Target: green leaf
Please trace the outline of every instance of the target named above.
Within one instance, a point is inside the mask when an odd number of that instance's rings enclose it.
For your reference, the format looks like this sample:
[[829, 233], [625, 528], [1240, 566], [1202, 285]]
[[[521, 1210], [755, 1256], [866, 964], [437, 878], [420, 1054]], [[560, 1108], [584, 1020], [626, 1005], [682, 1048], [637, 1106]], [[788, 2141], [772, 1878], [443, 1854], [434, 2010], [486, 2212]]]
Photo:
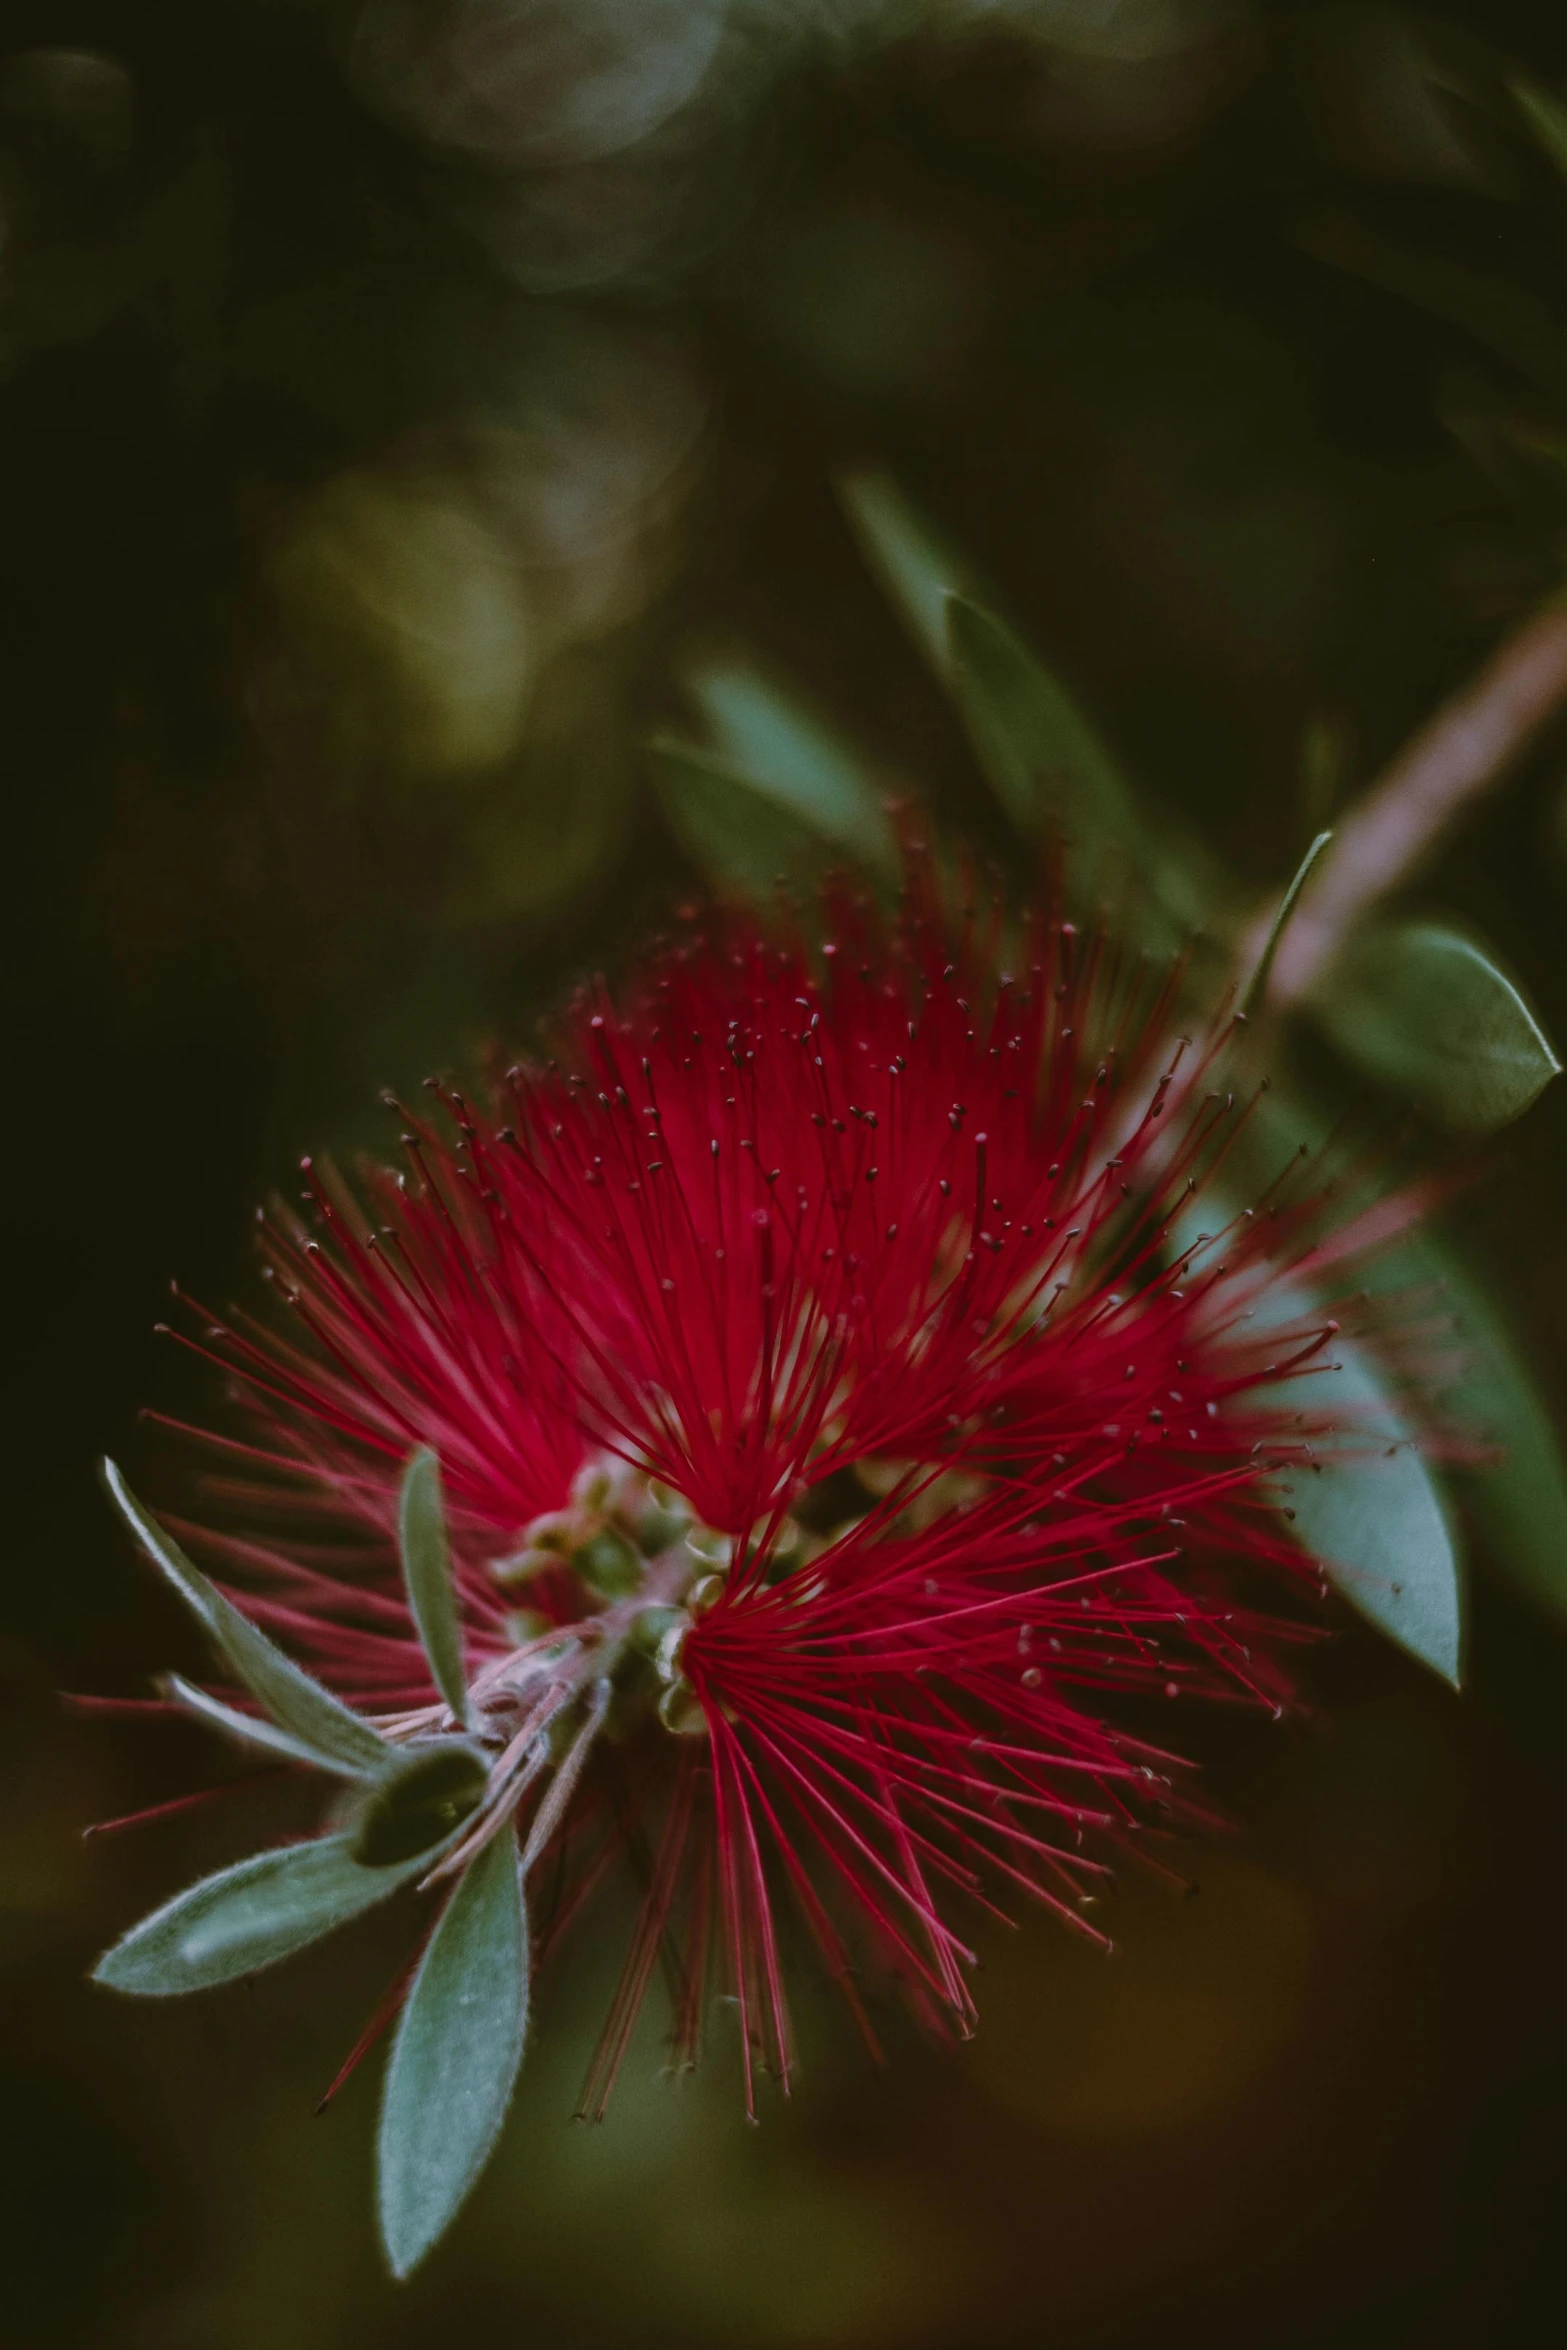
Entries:
[[865, 557], [960, 712], [983, 770], [1015, 827], [1027, 838], [1053, 818], [1080, 851], [1110, 847], [1123, 858], [1167, 919], [1167, 936], [1185, 934], [1213, 919], [1234, 887], [1198, 844], [1172, 826], [1154, 824], [1140, 806], [1117, 762], [1068, 689], [996, 612], [976, 584], [972, 566], [959, 557], [886, 475], [860, 472], [839, 480], [840, 497]]
[[1448, 1409], [1465, 1432], [1499, 1445], [1499, 1460], [1457, 1472], [1465, 1504], [1479, 1527], [1497, 1567], [1534, 1600], [1567, 1618], [1567, 1468], [1556, 1419], [1487, 1289], [1443, 1236], [1423, 1228], [1371, 1269], [1370, 1285], [1380, 1289], [1439, 1282], [1453, 1311], [1461, 1366], [1447, 1394]]
[[155, 1996], [177, 1995], [222, 1983], [267, 1966], [303, 1948], [374, 1905], [429, 1865], [426, 1853], [387, 1869], [363, 1866], [353, 1855], [350, 1837], [337, 1835], [261, 1853], [198, 1882], [140, 1922], [98, 1962], [93, 1979], [124, 1992]]
[[1539, 296], [1486, 271], [1458, 267], [1441, 256], [1400, 245], [1345, 214], [1325, 212], [1308, 215], [1295, 226], [1294, 241], [1312, 257], [1393, 294], [1424, 311], [1449, 321], [1525, 376], [1558, 391], [1567, 381], [1567, 342], [1551, 305]]
[[[1292, 1380], [1269, 1384], [1268, 1400], [1287, 1414], [1293, 1409], [1339, 1420], [1339, 1433], [1325, 1444], [1312, 1440], [1318, 1465], [1291, 1471], [1289, 1499], [1297, 1535], [1346, 1599], [1399, 1645], [1456, 1687], [1460, 1681], [1463, 1628], [1461, 1566], [1454, 1533], [1435, 1478], [1416, 1449], [1389, 1380], [1370, 1349], [1336, 1337], [1322, 1367]], [[1257, 1331], [1309, 1324], [1324, 1311], [1304, 1285], [1282, 1280], [1255, 1309], [1249, 1327]], [[1224, 1229], [1233, 1212], [1211, 1188], [1179, 1218], [1170, 1238], [1177, 1251]]]
[[1350, 785], [1354, 743], [1348, 723], [1338, 714], [1321, 711], [1305, 722], [1299, 744], [1299, 781], [1300, 805], [1306, 828], [1314, 837], [1330, 827]]
[[972, 569], [917, 509], [888, 475], [867, 470], [840, 476], [838, 490], [846, 515], [866, 562], [937, 674], [945, 678], [949, 671], [948, 599], [954, 595], [973, 596], [977, 588]]
[[[1315, 1378], [1285, 1383], [1270, 1391], [1275, 1400], [1313, 1410], [1343, 1410], [1347, 1431], [1341, 1450], [1320, 1452], [1317, 1467], [1294, 1473], [1291, 1499], [1297, 1535], [1322, 1562], [1335, 1586], [1370, 1621], [1454, 1686], [1460, 1686], [1463, 1630], [1462, 1588], [1454, 1535], [1436, 1480], [1410, 1439], [1370, 1354], [1335, 1340], [1331, 1356], [1336, 1368]], [[1374, 1452], [1357, 1447], [1354, 1432], [1357, 1406], [1365, 1428], [1380, 1438]]]
[[379, 2208], [382, 2237], [394, 2276], [405, 2278], [441, 2236], [482, 2172], [499, 2138], [521, 2060], [527, 2023], [528, 1969], [526, 1917], [515, 1840], [509, 1830], [494, 1836], [467, 1869], [434, 1931], [409, 1995], [386, 2076], [378, 2146]]
[[1013, 823], [1025, 834], [1036, 832], [1047, 816], [1099, 836], [1133, 837], [1138, 829], [1138, 815], [1116, 762], [1065, 686], [992, 614], [960, 595], [945, 598], [947, 668], [983, 768]]
[[733, 770], [703, 751], [668, 738], [656, 738], [648, 747], [656, 788], [671, 827], [693, 861], [718, 885], [750, 898], [765, 898], [778, 882], [808, 887], [832, 860], [827, 845], [817, 832]]
[[1116, 760], [1064, 684], [1000, 619], [966, 596], [947, 597], [947, 679], [983, 770], [1016, 828], [1027, 837], [1051, 821], [1078, 850], [1111, 849], [1138, 877], [1150, 900], [1143, 914], [1147, 944], [1163, 944], [1149, 915], [1156, 907], [1166, 918], [1166, 937], [1186, 935], [1218, 914], [1234, 886], [1196, 840], [1169, 823], [1158, 824], [1142, 809]]
[[[1450, 1237], [1426, 1223], [1356, 1265], [1356, 1279], [1372, 1295], [1439, 1290], [1452, 1311], [1457, 1368], [1444, 1390], [1445, 1405], [1459, 1430], [1500, 1447], [1497, 1461], [1446, 1471], [1438, 1489], [1460, 1488], [1466, 1512], [1484, 1533], [1496, 1566], [1539, 1602], [1567, 1615], [1567, 1470], [1556, 1421], [1484, 1280], [1476, 1276]], [[1259, 1103], [1251, 1125], [1252, 1151], [1263, 1145], [1255, 1170], [1260, 1184], [1273, 1178], [1282, 1157], [1304, 1141], [1317, 1148], [1329, 1132], [1329, 1117], [1293, 1096], [1275, 1090]]]
[[1270, 976], [1279, 946], [1311, 873], [1332, 839], [1331, 830], [1321, 830], [1316, 834], [1280, 900], [1261, 952], [1241, 998], [1240, 1017], [1251, 1018], [1264, 1001]]
[[1511, 78], [1509, 86], [1520, 113], [1540, 148], [1563, 177], [1567, 179], [1567, 103], [1548, 87], [1528, 76], [1519, 75]]
[[1518, 417], [1494, 394], [1463, 384], [1451, 386], [1435, 405], [1440, 422], [1492, 484], [1517, 508], [1520, 521], [1534, 535], [1557, 547], [1567, 507], [1567, 438], [1557, 429]]
[[455, 1718], [466, 1727], [470, 1718], [457, 1600], [452, 1573], [438, 1457], [431, 1447], [421, 1447], [410, 1456], [402, 1481], [399, 1500], [399, 1542], [410, 1608], [436, 1686]]
[[321, 1769], [358, 1778], [381, 1767], [388, 1751], [386, 1741], [289, 1658], [217, 1590], [132, 1495], [115, 1463], [104, 1461], [103, 1474], [109, 1493], [151, 1558], [188, 1605], [231, 1668], [276, 1723], [308, 1748]]
[[387, 1866], [432, 1850], [478, 1807], [488, 1781], [489, 1766], [485, 1756], [464, 1740], [445, 1738], [410, 1745], [395, 1752], [365, 1797], [353, 1839], [355, 1858], [369, 1866]]
[[1465, 1308], [1460, 1317], [1476, 1349], [1476, 1358], [1460, 1384], [1460, 1392], [1475, 1402], [1481, 1415], [1480, 1426], [1494, 1429], [1504, 1449], [1500, 1463], [1474, 1472], [1465, 1480], [1472, 1509], [1499, 1568], [1530, 1596], [1567, 1618], [1567, 1470], [1556, 1421], [1529, 1372], [1492, 1316]]
[[793, 699], [746, 667], [712, 665], [691, 674], [690, 688], [711, 728], [717, 759], [813, 832], [887, 880], [896, 880], [899, 862], [895, 837], [879, 792], [850, 750]]
[[319, 1769], [330, 1766], [318, 1751], [280, 1729], [265, 1717], [248, 1715], [177, 1674], [169, 1674], [164, 1686], [180, 1708], [238, 1743], [270, 1753], [278, 1759]]
[[1488, 1133], [1518, 1118], [1562, 1067], [1519, 990], [1475, 943], [1455, 930], [1427, 921], [1377, 923], [1358, 935], [1318, 982], [1311, 998], [1316, 1019], [1347, 1058], [1371, 1078], [1394, 1086], [1430, 1117], [1455, 1132]]

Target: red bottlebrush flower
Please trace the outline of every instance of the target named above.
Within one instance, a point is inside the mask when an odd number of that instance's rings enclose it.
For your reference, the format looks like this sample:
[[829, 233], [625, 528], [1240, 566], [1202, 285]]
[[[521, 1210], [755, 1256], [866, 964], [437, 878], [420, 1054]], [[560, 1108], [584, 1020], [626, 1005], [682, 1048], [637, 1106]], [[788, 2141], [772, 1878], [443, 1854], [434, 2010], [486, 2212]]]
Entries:
[[[520, 1824], [523, 1877], [551, 1845], [571, 1858], [549, 1941], [617, 1853], [641, 1854], [646, 1898], [589, 2097], [602, 2103], [660, 1950], [684, 1972], [676, 2037], [692, 2044], [711, 1961], [739, 1998], [745, 2049], [787, 2075], [790, 2043], [774, 1906], [785, 1892], [867, 2024], [856, 1975], [866, 1964], [897, 1979], [923, 2015], [967, 2024], [966, 1951], [952, 1908], [1023, 1886], [1073, 1918], [1100, 1860], [1085, 1846], [1177, 1808], [1169, 1761], [1101, 1718], [1118, 1693], [1281, 1696], [1265, 1622], [1238, 1616], [1229, 1582], [1237, 1559], [1316, 1589], [1268, 1482], [1313, 1436], [1297, 1390], [1335, 1326], [1291, 1309], [1289, 1281], [1367, 1238], [1369, 1225], [1320, 1246], [1309, 1199], [1239, 1223], [1212, 1267], [1171, 1235], [1242, 1114], [1206, 1085], [1221, 1039], [1198, 1049], [1175, 1033], [1176, 985], [1052, 915], [1023, 926], [1002, 973], [1003, 919], [951, 928], [926, 898], [893, 930], [839, 899], [817, 952], [723, 917], [653, 958], [621, 999], [595, 990], [567, 1017], [556, 1061], [508, 1069], [481, 1103], [440, 1085], [429, 1117], [405, 1113], [404, 1170], [371, 1169], [359, 1189], [309, 1169], [313, 1218], [269, 1217], [263, 1247], [295, 1330], [209, 1320], [201, 1345], [231, 1372], [261, 1434], [222, 1445], [214, 1493], [243, 1532], [203, 1532], [204, 1551], [244, 1588], [242, 1607], [356, 1706], [399, 1767], [343, 1746], [336, 1766], [376, 1787], [365, 1816], [425, 1844], [431, 1881], [468, 1883], [497, 1837]], [[410, 1502], [409, 1456], [436, 1456], [449, 1514], [453, 1620], [435, 1637], [419, 1580], [444, 1545]], [[392, 1830], [361, 1826], [360, 1863]]]
[[[434, 1121], [405, 1112], [405, 1171], [370, 1170], [362, 1207], [331, 1171], [307, 1167], [314, 1226], [279, 1213], [263, 1226], [269, 1272], [300, 1324], [297, 1346], [248, 1323], [208, 1328], [269, 1425], [275, 1457], [340, 1525], [387, 1529], [397, 1470], [416, 1443], [439, 1452], [476, 1611], [496, 1613], [491, 1566], [536, 1515], [564, 1504], [575, 1469], [601, 1451], [637, 1463], [711, 1528], [739, 1537], [791, 1508], [799, 1492], [870, 1461], [961, 1465], [1047, 1492], [1100, 1469], [1148, 1494], [1234, 1471], [1284, 1434], [1269, 1391], [1321, 1353], [1331, 1322], [1246, 1336], [1247, 1316], [1307, 1251], [1316, 1210], [1309, 1200], [1231, 1234], [1223, 1265], [1164, 1257], [1173, 1218], [1216, 1165], [1239, 1120], [1232, 1098], [1197, 1095], [1204, 1056], [1171, 1033], [1174, 989], [1059, 920], [1039, 920], [1019, 944], [1017, 977], [992, 977], [993, 937], [949, 937], [928, 911], [893, 938], [844, 904], [819, 962], [734, 923], [656, 959], [625, 1006], [587, 998], [567, 1022], [562, 1062], [511, 1068], [483, 1107], [440, 1085]], [[318, 1579], [300, 1633], [334, 1612]]]
[[[706, 1748], [691, 1765], [712, 1818], [718, 1913], [744, 2025], [748, 2095], [752, 2042], [786, 2078], [792, 2061], [770, 1886], [786, 1884], [874, 2046], [856, 1983], [855, 1936], [928, 2024], [966, 2029], [974, 2013], [963, 1970], [973, 1955], [945, 1912], [954, 1896], [990, 1909], [997, 1889], [1023, 1890], [1101, 1941], [1079, 1906], [1108, 1872], [1084, 1836], [1119, 1842], [1149, 1816], [1197, 1818], [1172, 1785], [1173, 1757], [1110, 1727], [1083, 1705], [1085, 1688], [1145, 1690], [1154, 1671], [1167, 1691], [1215, 1692], [1254, 1624], [1204, 1621], [1168, 1574], [1169, 1553], [1138, 1548], [1129, 1510], [1075, 1510], [1043, 1523], [1011, 1492], [941, 1511], [923, 1530], [900, 1532], [941, 1481], [909, 1479], [838, 1539], [796, 1566], [761, 1551], [696, 1593], [665, 1658], [677, 1694], [664, 1719], [705, 1733]], [[690, 1801], [672, 1807], [676, 1828], [644, 1910], [643, 1970], [676, 1891], [690, 1831]], [[599, 2057], [595, 2095], [612, 2081], [641, 1987], [635, 1960]], [[705, 1944], [711, 1920], [699, 1914], [692, 1939]]]

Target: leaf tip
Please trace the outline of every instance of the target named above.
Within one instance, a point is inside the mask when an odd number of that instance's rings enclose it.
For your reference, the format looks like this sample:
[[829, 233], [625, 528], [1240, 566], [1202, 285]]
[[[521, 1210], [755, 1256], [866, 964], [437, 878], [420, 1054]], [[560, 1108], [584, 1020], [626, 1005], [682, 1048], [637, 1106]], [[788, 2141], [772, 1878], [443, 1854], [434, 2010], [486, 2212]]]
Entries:
[[380, 2242], [387, 2269], [394, 2283], [405, 2283], [433, 2247], [435, 2237], [424, 2240], [404, 2240], [399, 2226], [383, 2205], [378, 2213]]
[[121, 1939], [104, 1952], [90, 1970], [87, 1978], [92, 1984], [123, 1993], [133, 1993], [144, 1987], [135, 1979], [134, 1969], [128, 1970], [125, 1965], [125, 1940]]

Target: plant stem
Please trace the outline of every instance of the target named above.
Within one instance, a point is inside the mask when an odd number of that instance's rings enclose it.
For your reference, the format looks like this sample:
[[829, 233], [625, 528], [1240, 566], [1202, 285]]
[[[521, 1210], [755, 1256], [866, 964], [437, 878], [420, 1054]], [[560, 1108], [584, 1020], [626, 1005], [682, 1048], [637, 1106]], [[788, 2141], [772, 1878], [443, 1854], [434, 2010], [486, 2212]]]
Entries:
[[[1496, 783], [1567, 698], [1567, 598], [1557, 597], [1541, 608], [1498, 650], [1472, 681], [1438, 711], [1337, 829], [1331, 849], [1320, 858], [1286, 928], [1278, 938], [1268, 982], [1269, 1007], [1283, 1011], [1306, 993], [1371, 906], [1408, 879], [1433, 852], [1462, 811]], [[1242, 949], [1242, 967], [1254, 966], [1274, 919], [1270, 909]]]

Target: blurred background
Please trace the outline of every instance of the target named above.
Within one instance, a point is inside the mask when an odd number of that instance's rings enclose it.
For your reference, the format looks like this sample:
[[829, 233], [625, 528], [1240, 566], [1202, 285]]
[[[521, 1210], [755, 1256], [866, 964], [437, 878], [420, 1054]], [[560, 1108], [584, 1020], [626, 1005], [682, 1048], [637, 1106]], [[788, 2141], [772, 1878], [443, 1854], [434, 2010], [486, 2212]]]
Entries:
[[[893, 2068], [873, 2073], [823, 1992], [806, 1990], [800, 2092], [748, 2130], [723, 2042], [696, 2080], [666, 2082], [648, 2029], [601, 2129], [569, 2121], [613, 1966], [613, 1932], [586, 1934], [553, 1979], [505, 2150], [448, 2245], [400, 2292], [380, 2276], [368, 2212], [375, 2067], [311, 2115], [403, 1947], [395, 1915], [226, 1994], [133, 2010], [83, 1984], [90, 1959], [141, 1908], [238, 1849], [248, 1799], [84, 1846], [80, 1829], [213, 1775], [198, 1730], [66, 1717], [59, 1689], [133, 1695], [195, 1651], [109, 1521], [91, 1467], [110, 1448], [156, 1493], [168, 1474], [138, 1408], [203, 1411], [205, 1380], [153, 1334], [170, 1278], [215, 1301], [254, 1296], [249, 1215], [302, 1152], [381, 1140], [378, 1092], [517, 1036], [575, 973], [616, 963], [695, 880], [646, 760], [649, 735], [691, 726], [691, 682], [740, 657], [787, 685], [888, 789], [927, 792], [953, 828], [993, 843], [997, 821], [950, 709], [864, 564], [834, 482], [885, 467], [968, 554], [1085, 703], [1147, 798], [1261, 899], [1316, 829], [1561, 578], [1567, 551], [1567, 111], [1567, 25], [1553, 0], [1470, 0], [1430, 9], [1203, 0], [11, 0], [0, 58], [0, 738], [7, 778], [11, 1232], [0, 1787], [3, 2340], [184, 2350], [415, 2350], [464, 2338], [598, 2346], [1306, 2345], [1523, 2342], [1557, 2296], [1567, 2137], [1567, 1621], [1478, 1558], [1465, 1697], [1355, 1628], [1314, 1661], [1302, 1724], [1187, 1724], [1186, 1744], [1244, 1827], [1192, 1861], [1197, 1898], [1126, 1886], [1109, 1964], [1037, 1923], [985, 1943], [979, 2037], [945, 2055], [892, 2028]], [[1567, 730], [1553, 732], [1422, 882], [1419, 902], [1484, 926], [1559, 1038], [1567, 1029]], [[1558, 1406], [1564, 1391], [1566, 1087], [1495, 1144], [1460, 1221]]]

